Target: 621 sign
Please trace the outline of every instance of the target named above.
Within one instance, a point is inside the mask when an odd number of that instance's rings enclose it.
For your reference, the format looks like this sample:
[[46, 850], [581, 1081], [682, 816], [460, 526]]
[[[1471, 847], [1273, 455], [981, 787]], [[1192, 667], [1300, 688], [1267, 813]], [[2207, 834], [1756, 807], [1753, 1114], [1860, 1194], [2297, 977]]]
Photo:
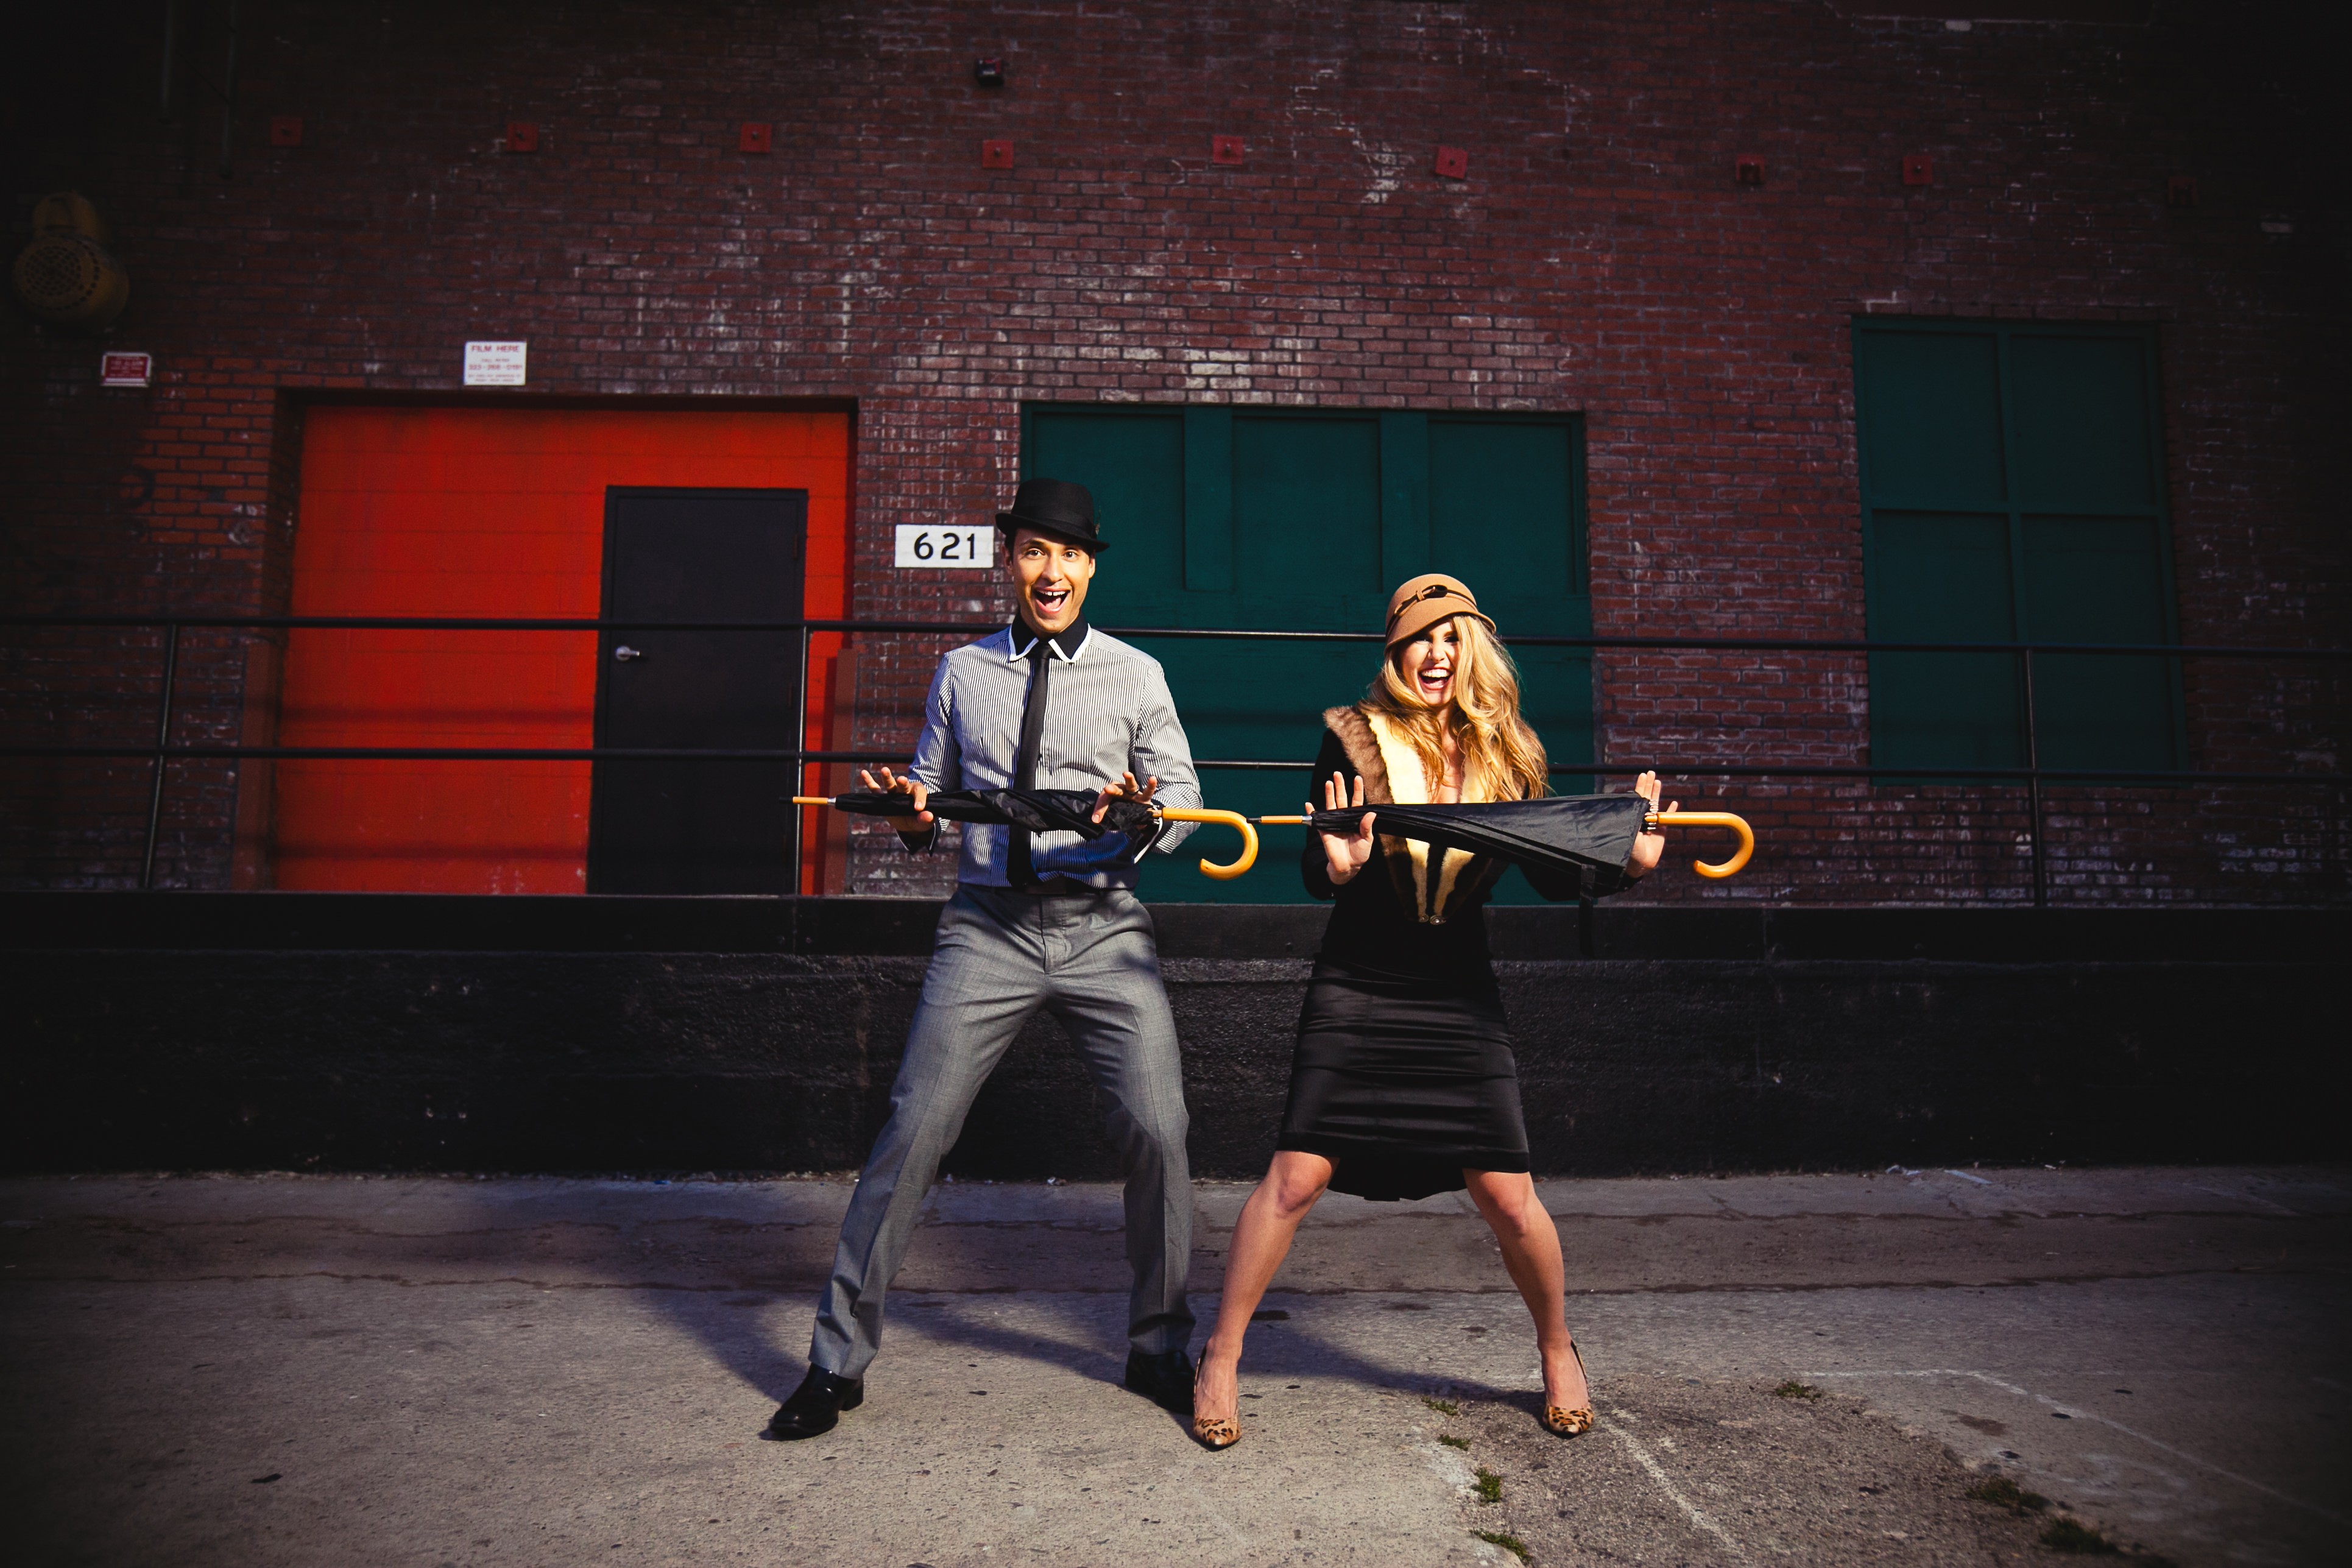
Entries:
[[994, 529], [987, 525], [967, 526], [899, 524], [895, 527], [895, 568], [989, 569], [994, 565]]

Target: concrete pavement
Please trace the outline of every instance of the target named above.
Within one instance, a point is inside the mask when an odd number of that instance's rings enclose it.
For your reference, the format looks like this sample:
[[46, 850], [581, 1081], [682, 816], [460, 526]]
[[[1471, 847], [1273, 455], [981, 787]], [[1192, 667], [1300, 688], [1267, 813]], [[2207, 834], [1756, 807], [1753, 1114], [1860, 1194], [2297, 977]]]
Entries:
[[[1978, 1171], [1542, 1184], [1561, 1227], [1603, 1425], [1568, 1445], [1536, 1431], [1532, 1341], [1484, 1226], [1458, 1195], [1397, 1206], [1327, 1198], [1304, 1230], [1244, 1361], [1245, 1442], [1220, 1457], [1192, 1447], [1174, 1420], [1118, 1389], [1123, 1279], [1116, 1189], [1089, 1185], [941, 1185], [902, 1277], [866, 1405], [824, 1440], [776, 1446], [757, 1432], [793, 1384], [847, 1182], [298, 1177], [59, 1178], [0, 1181], [1, 1500], [24, 1562], [63, 1564], [1213, 1563], [1659, 1563], [2065, 1562], [2041, 1540], [2059, 1516], [2176, 1563], [2330, 1563], [2352, 1557], [2347, 1317], [2352, 1175], [2339, 1170]], [[1244, 1184], [1202, 1184], [1194, 1286], [1205, 1319]], [[2049, 1500], [2021, 1514], [1966, 1495], [1996, 1476]]]

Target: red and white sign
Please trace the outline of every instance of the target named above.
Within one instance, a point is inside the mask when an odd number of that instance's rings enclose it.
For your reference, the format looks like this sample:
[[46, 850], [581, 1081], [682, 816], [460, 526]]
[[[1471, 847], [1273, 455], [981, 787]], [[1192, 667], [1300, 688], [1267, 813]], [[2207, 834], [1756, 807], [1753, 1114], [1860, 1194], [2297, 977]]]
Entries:
[[110, 352], [101, 354], [101, 385], [145, 387], [151, 384], [154, 358], [151, 353], [132, 352]]
[[465, 346], [464, 385], [523, 385], [526, 382], [527, 342], [467, 342]]

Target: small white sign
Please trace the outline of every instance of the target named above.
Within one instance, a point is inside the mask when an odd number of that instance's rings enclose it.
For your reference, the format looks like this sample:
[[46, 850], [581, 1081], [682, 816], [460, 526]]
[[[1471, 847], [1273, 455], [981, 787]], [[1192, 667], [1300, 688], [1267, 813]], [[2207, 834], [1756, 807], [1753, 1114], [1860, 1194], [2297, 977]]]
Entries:
[[521, 385], [526, 384], [527, 342], [467, 342], [465, 346], [464, 384], [467, 385]]
[[933, 525], [900, 524], [896, 526], [894, 566], [900, 568], [991, 569], [995, 564], [994, 529], [987, 525]]
[[107, 352], [101, 355], [101, 384], [105, 386], [122, 386], [143, 387], [150, 385], [152, 373], [152, 356], [145, 352]]

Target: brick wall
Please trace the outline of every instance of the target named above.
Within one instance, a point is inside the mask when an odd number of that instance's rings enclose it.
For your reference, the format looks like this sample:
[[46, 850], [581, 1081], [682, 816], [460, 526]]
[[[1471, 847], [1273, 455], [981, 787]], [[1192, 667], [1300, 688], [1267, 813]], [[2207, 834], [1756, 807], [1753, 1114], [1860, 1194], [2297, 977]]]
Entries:
[[[17, 239], [33, 194], [78, 187], [113, 219], [135, 293], [113, 341], [157, 353], [165, 374], [148, 392], [99, 389], [93, 345], [7, 321], [0, 394], [16, 443], [5, 546], [14, 608], [272, 612], [285, 605], [304, 405], [321, 396], [457, 395], [467, 338], [529, 338], [533, 395], [594, 399], [794, 395], [856, 399], [855, 613], [878, 617], [998, 614], [993, 587], [889, 567], [893, 523], [985, 514], [1011, 487], [1024, 398], [1575, 409], [1587, 415], [1596, 630], [1851, 637], [1864, 632], [1849, 322], [1860, 311], [2160, 322], [2181, 634], [2190, 643], [2337, 644], [2346, 624], [2343, 185], [2329, 167], [2317, 39], [2271, 7], [2156, 4], [2146, 25], [1864, 19], [1825, 4], [1044, 4], [339, 5], [247, 0], [228, 180], [217, 169], [223, 37], [218, 2], [192, 5], [179, 122], [157, 123], [163, 7], [63, 22], [19, 56]], [[2013, 793], [1689, 780], [1679, 793], [1748, 812], [1769, 845], [1755, 871], [1724, 885], [1664, 879], [1638, 898], [2005, 900], [2025, 896], [2022, 804]], [[2340, 790], [2053, 791], [2053, 899], [2304, 902], [2342, 897], [2348, 855]], [[1609, 655], [1599, 665], [1607, 760], [1864, 762], [1861, 662], [1817, 656]], [[13, 763], [0, 878], [14, 885], [117, 886], [136, 879], [148, 789], [142, 763]], [[2305, 667], [2189, 667], [2191, 762], [2204, 768], [2336, 769], [2347, 711], [2342, 675]], [[11, 736], [148, 738], [154, 723], [152, 633], [13, 633], [0, 685]], [[181, 764], [165, 796], [160, 882], [226, 886], [237, 804], [233, 767]], [[232, 739], [267, 720], [246, 692], [249, 636], [191, 633], [182, 650], [179, 739]], [[866, 743], [903, 738], [929, 674], [921, 644], [865, 639], [857, 669]], [[855, 887], [932, 889], [945, 868], [871, 852]], [[772, 153], [737, 151], [745, 121], [774, 124]], [[1466, 180], [1432, 173], [1440, 143], [1468, 151]], [[539, 152], [501, 150], [509, 121], [537, 124]], [[268, 144], [278, 115], [302, 117], [300, 147]], [[972, 82], [979, 55], [1008, 61], [1003, 88]], [[1243, 138], [1244, 163], [1211, 163], [1215, 134]], [[1934, 159], [1932, 185], [1901, 183], [1909, 153]], [[1014, 144], [1011, 170], [981, 167], [990, 139]], [[2166, 205], [2174, 175], [2198, 182], [2194, 208]], [[1764, 160], [1761, 187], [1734, 184], [1737, 156]]]

